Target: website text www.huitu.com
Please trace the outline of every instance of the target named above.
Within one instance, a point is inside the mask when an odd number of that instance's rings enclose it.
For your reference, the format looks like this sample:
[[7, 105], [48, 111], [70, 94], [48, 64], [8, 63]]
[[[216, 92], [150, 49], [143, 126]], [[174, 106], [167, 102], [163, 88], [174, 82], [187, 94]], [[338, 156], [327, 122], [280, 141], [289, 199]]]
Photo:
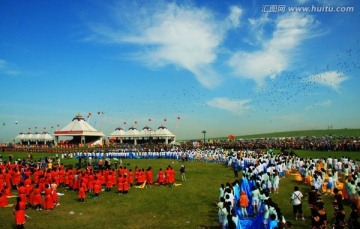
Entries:
[[314, 5], [310, 6], [297, 6], [277, 5], [262, 5], [261, 12], [266, 13], [274, 13], [281, 12], [279, 13], [292, 12], [307, 12], [312, 13], [310, 12], [321, 13], [343, 13], [354, 12], [355, 8], [352, 6], [334, 6], [322, 5], [318, 6]]

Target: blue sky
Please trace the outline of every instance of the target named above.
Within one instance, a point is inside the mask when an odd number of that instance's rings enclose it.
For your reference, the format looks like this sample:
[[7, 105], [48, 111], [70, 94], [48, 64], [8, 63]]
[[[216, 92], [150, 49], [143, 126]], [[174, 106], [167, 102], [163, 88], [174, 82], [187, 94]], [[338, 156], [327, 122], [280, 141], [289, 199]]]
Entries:
[[[345, 128], [359, 128], [360, 99], [360, 2], [356, 0], [331, 1], [289, 0], [233, 0], [141, 1], [123, 0], [101, 1], [92, 0], [64, 1], [49, 0], [5, 1], [0, 2], [0, 123], [0, 141], [11, 141], [20, 132], [47, 130], [51, 132], [66, 125], [80, 112], [86, 119], [90, 111], [89, 124], [109, 135], [117, 126], [127, 129], [134, 124], [140, 130], [147, 124], [154, 129], [163, 124], [180, 139], [202, 138], [202, 130], [206, 130], [209, 137], [310, 129]], [[291, 12], [292, 6], [305, 7], [318, 7], [317, 11], [325, 11], [320, 7], [354, 7], [351, 12]], [[269, 10], [271, 6], [285, 6], [284, 10]]]

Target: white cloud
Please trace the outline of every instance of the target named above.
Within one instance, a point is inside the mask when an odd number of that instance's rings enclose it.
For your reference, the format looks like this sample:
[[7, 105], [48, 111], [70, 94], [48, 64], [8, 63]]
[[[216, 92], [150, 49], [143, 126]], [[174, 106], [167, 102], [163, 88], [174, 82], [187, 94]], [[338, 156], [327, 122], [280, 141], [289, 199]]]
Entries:
[[319, 103], [315, 103], [311, 105], [306, 107], [306, 110], [309, 110], [317, 108], [327, 108], [332, 106], [333, 102], [331, 100], [327, 100]]
[[305, 82], [314, 83], [329, 87], [335, 90], [336, 91], [338, 91], [341, 84], [350, 78], [346, 76], [342, 72], [336, 71], [328, 71], [326, 72], [321, 73], [314, 75], [313, 75], [305, 79]]
[[5, 60], [4, 59], [0, 59], [0, 73], [5, 73], [3, 74], [15, 76], [20, 74], [21, 72], [15, 68], [15, 67], [10, 64]]
[[251, 36], [250, 40], [247, 40], [247, 42], [254, 45], [259, 43], [260, 45], [263, 41], [264, 37], [264, 26], [270, 22], [270, 20], [268, 16], [268, 14], [262, 14], [261, 17], [255, 18], [249, 18], [248, 20], [250, 27], [250, 36]]
[[307, 3], [311, 1], [309, 0], [297, 0], [298, 3], [301, 4]]
[[6, 61], [2, 59], [0, 59], [0, 69], [2, 69], [7, 65], [7, 61]]
[[251, 106], [247, 105], [252, 101], [248, 99], [240, 100], [234, 100], [226, 98], [221, 97], [219, 98], [215, 98], [207, 102], [208, 105], [213, 107], [228, 111], [238, 116], [243, 114], [246, 111], [251, 109]]
[[137, 53], [132, 53], [132, 57], [143, 62], [152, 67], [161, 67], [170, 64], [187, 70], [193, 73], [198, 81], [204, 86], [208, 88], [213, 88], [221, 83], [221, 76], [210, 66], [216, 61], [218, 48], [222, 44], [227, 29], [233, 28], [239, 26], [242, 9], [233, 6], [230, 10], [230, 15], [225, 21], [220, 21], [215, 19], [212, 12], [204, 8], [198, 8], [190, 4], [164, 3], [157, 3], [150, 1], [155, 4], [144, 3], [147, 7], [134, 6], [133, 2], [133, 8], [121, 6], [128, 1], [120, 1], [118, 5], [112, 9], [113, 21], [111, 26], [107, 24], [93, 24], [90, 26], [94, 34], [90, 36], [92, 39], [120, 44], [132, 44], [138, 48]]
[[[293, 60], [292, 59], [298, 46], [302, 43], [304, 39], [308, 38], [313, 31], [315, 24], [313, 16], [309, 15], [302, 15], [294, 13], [279, 16], [275, 22], [275, 27], [271, 39], [263, 42], [259, 50], [250, 52], [246, 51], [239, 51], [234, 53], [228, 62], [229, 66], [233, 68], [234, 73], [239, 77], [251, 79], [256, 81], [260, 85], [262, 84], [265, 78], [269, 77], [273, 79], [281, 73], [289, 68]], [[253, 21], [253, 26], [259, 26], [259, 22]]]
[[240, 23], [240, 19], [242, 15], [243, 12], [242, 9], [237, 6], [234, 6], [230, 7], [230, 12], [231, 10], [229, 17], [228, 15], [228, 19], [231, 25], [235, 28], [239, 27]]

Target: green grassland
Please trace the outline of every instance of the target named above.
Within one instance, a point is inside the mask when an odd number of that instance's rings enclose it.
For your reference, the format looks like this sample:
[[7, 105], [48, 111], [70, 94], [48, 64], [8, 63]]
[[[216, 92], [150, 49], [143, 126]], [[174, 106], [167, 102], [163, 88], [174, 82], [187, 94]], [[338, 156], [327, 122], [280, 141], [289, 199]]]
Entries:
[[[181, 184], [180, 186], [154, 186], [142, 189], [131, 188], [128, 195], [117, 195], [115, 188], [110, 192], [101, 192], [99, 200], [94, 200], [92, 195], [88, 195], [85, 203], [78, 203], [76, 193], [60, 187], [58, 191], [66, 195], [60, 197], [61, 205], [50, 211], [36, 211], [29, 208], [25, 213], [31, 217], [26, 224], [26, 228], [131, 228], [220, 228], [217, 219], [217, 211], [214, 204], [218, 197], [218, 191], [221, 183], [231, 182], [235, 180], [232, 169], [222, 164], [201, 162], [185, 162], [187, 181], [181, 181], [179, 171], [182, 161], [162, 159], [131, 159], [123, 160], [123, 164], [132, 169], [136, 167], [145, 168], [152, 166], [155, 175], [159, 168], [164, 168], [171, 165], [177, 173], [175, 182]], [[292, 208], [288, 201], [294, 185], [298, 185], [303, 193], [310, 191], [308, 186], [295, 181], [295, 176], [289, 175], [280, 181], [280, 193], [270, 195], [281, 208], [286, 218], [293, 223], [293, 228], [310, 228], [309, 212], [305, 203], [304, 210], [307, 221], [294, 221], [292, 214]], [[14, 217], [11, 208], [0, 208], [0, 215], [1, 220], [0, 228], [15, 228]], [[333, 216], [332, 196], [323, 196], [329, 219]], [[296, 152], [299, 156], [310, 157], [325, 157], [324, 152], [302, 151]], [[357, 156], [356, 152], [327, 152], [333, 156]], [[43, 153], [34, 153], [34, 160], [47, 156], [54, 157]], [[77, 163], [76, 159], [65, 159], [61, 161], [68, 165]], [[27, 158], [27, 153], [13, 153], [15, 158]], [[347, 217], [350, 213], [349, 206], [346, 206]], [[4, 160], [8, 157], [8, 153], [3, 153]], [[14, 203], [13, 197], [10, 202]]]

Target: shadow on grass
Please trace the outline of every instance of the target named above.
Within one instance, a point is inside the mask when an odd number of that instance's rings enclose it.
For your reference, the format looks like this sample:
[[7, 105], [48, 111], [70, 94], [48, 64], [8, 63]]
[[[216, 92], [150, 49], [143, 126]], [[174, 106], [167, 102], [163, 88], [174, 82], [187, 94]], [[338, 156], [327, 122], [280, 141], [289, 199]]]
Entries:
[[201, 225], [200, 224], [199, 229], [218, 229], [222, 227], [218, 226], [209, 226]]

